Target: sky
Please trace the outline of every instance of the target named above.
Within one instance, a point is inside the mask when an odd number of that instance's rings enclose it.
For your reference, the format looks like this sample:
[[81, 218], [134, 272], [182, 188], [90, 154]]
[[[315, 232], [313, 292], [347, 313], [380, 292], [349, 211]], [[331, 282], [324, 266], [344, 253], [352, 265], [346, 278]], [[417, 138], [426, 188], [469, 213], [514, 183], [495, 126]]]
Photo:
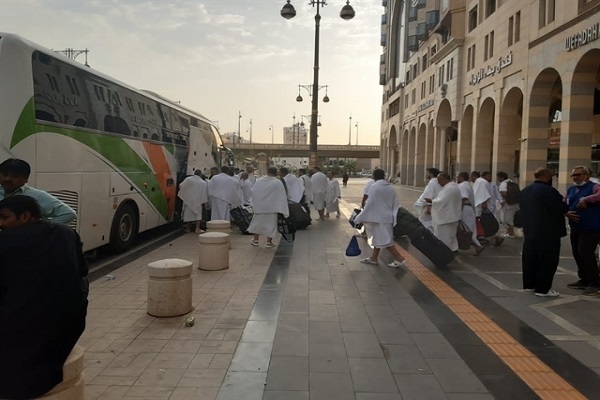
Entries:
[[[306, 0], [291, 0], [298, 15], [289, 21], [279, 15], [285, 0], [44, 0], [0, 0], [0, 31], [17, 34], [50, 49], [89, 49], [88, 62], [92, 68], [136, 88], [150, 90], [182, 104], [216, 122], [222, 134], [238, 131], [238, 112], [241, 116], [239, 133], [247, 140], [252, 129], [252, 142], [282, 143], [283, 127], [292, 125], [294, 113], [298, 122], [302, 120], [309, 126], [311, 108], [309, 92], [301, 87], [302, 103], [295, 102], [299, 85], [312, 85], [316, 9]], [[379, 83], [381, 15], [384, 11], [380, 0], [351, 0], [356, 17], [346, 22], [338, 16], [346, 0], [329, 0], [321, 10], [319, 85], [328, 85], [329, 104], [321, 102], [326, 89], [319, 90], [319, 113], [322, 125], [319, 129], [319, 144], [348, 144], [350, 132], [352, 143], [366, 144], [379, 144], [382, 89]], [[81, 54], [76, 61], [85, 62]]]

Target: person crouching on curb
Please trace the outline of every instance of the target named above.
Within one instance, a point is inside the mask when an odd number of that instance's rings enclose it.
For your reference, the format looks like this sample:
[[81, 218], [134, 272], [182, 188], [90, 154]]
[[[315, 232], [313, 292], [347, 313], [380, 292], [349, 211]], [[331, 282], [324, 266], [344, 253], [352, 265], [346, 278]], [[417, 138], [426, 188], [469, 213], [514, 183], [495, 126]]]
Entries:
[[396, 215], [399, 205], [396, 192], [389, 183], [385, 181], [385, 172], [380, 169], [373, 171], [373, 178], [375, 182], [370, 186], [368, 198], [363, 211], [356, 217], [355, 222], [364, 224], [367, 233], [368, 243], [373, 249], [371, 256], [362, 260], [361, 263], [377, 265], [379, 253], [382, 248], [386, 248], [393, 255], [395, 259], [392, 263], [388, 264], [389, 267], [396, 268], [405, 265], [405, 260], [399, 252], [394, 246], [393, 226], [396, 220]]

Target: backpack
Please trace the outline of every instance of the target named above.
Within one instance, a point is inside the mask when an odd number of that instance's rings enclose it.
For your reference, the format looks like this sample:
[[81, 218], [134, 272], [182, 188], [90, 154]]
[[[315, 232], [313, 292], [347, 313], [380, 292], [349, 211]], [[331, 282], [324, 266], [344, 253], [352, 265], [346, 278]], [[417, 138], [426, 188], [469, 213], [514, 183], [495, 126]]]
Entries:
[[507, 182], [507, 191], [505, 199], [506, 203], [510, 205], [518, 204], [519, 203], [520, 193], [520, 189], [517, 183], [509, 180]]

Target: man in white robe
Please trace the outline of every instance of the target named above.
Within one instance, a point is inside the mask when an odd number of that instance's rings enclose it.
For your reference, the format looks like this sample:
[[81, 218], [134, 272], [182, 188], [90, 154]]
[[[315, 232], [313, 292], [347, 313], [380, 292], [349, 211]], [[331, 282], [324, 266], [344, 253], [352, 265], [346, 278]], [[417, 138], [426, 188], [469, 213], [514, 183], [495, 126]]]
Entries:
[[311, 187], [314, 205], [319, 214], [318, 220], [324, 220], [325, 198], [328, 188], [328, 181], [326, 175], [320, 171], [319, 167], [313, 167], [313, 173], [311, 177]]
[[300, 180], [303, 186], [303, 197], [301, 201], [303, 203], [307, 203], [305, 204], [309, 205], [312, 199], [311, 180], [310, 176], [306, 174], [306, 169], [302, 168], [301, 168], [299, 169], [298, 170], [298, 177]]
[[288, 200], [298, 204], [302, 200], [303, 191], [302, 182], [296, 176], [289, 174], [289, 170], [285, 167], [279, 168], [279, 176], [284, 180], [287, 191], [287, 196]]
[[[208, 202], [208, 184], [201, 178], [202, 174], [201, 170], [197, 169], [192, 176], [185, 178], [180, 185], [179, 188], [178, 196], [183, 202], [182, 218], [184, 223], [190, 223], [195, 222], [195, 233], [202, 233], [203, 231], [200, 227], [200, 222], [202, 221], [203, 209], [204, 204]], [[188, 231], [192, 231], [190, 224], [188, 227]]]
[[460, 190], [455, 182], [451, 181], [450, 175], [444, 172], [440, 172], [437, 176], [438, 183], [442, 186], [442, 189], [432, 202], [432, 222], [435, 236], [453, 251], [458, 251], [458, 244], [456, 234], [459, 222], [462, 216], [462, 200]]
[[361, 260], [361, 263], [377, 265], [379, 253], [382, 248], [386, 248], [393, 255], [395, 260], [387, 266], [395, 268], [405, 265], [404, 259], [400, 253], [394, 246], [393, 227], [396, 221], [396, 216], [399, 204], [396, 192], [390, 184], [385, 181], [385, 172], [380, 169], [373, 171], [374, 182], [369, 189], [369, 197], [362, 212], [356, 217], [355, 222], [365, 224], [369, 244], [373, 249], [371, 256]]
[[267, 171], [267, 175], [258, 179], [252, 188], [253, 207], [254, 213], [248, 232], [254, 234], [254, 239], [250, 242], [254, 246], [259, 246], [259, 236], [263, 235], [267, 237], [266, 247], [274, 247], [273, 238], [278, 234], [277, 225], [278, 212], [289, 217], [289, 210], [287, 196], [282, 181], [277, 178], [278, 172], [276, 167], [269, 167]]
[[472, 243], [476, 246], [475, 255], [478, 257], [485, 248], [479, 241], [477, 237], [476, 217], [474, 205], [475, 203], [473, 189], [469, 180], [469, 172], [462, 172], [457, 175], [457, 180], [462, 200], [462, 214], [461, 221], [472, 234]]
[[341, 197], [341, 193], [339, 183], [337, 179], [335, 179], [332, 171], [327, 171], [328, 183], [328, 189], [325, 200], [326, 204], [326, 218], [329, 218], [330, 213], [337, 212], [336, 217], [339, 218], [340, 216], [339, 204], [339, 200]]
[[253, 186], [253, 184], [251, 181], [247, 172], [243, 172], [240, 176], [240, 182], [243, 198], [243, 205], [246, 206], [250, 206], [252, 203], [252, 192], [251, 190]]
[[232, 206], [235, 207], [241, 204], [241, 188], [237, 179], [228, 175], [229, 168], [227, 166], [223, 166], [220, 173], [212, 177], [208, 184], [208, 192], [210, 197], [211, 209], [211, 220], [231, 220], [230, 213]]
[[254, 174], [254, 168], [252, 165], [248, 165], [245, 172], [248, 174], [248, 178], [247, 179], [251, 185], [252, 186], [255, 184], [256, 180], [256, 178]]
[[[492, 195], [490, 184], [487, 180], [480, 175], [478, 171], [472, 171], [470, 178], [473, 183], [474, 198], [474, 202], [476, 217], [480, 217], [484, 210], [489, 210], [493, 213], [495, 206], [496, 199]], [[505, 239], [498, 236], [493, 236], [494, 246], [499, 246], [503, 241]]]
[[436, 178], [440, 171], [436, 168], [427, 168], [427, 175], [428, 183], [423, 192], [414, 205], [419, 215], [419, 221], [429, 230], [433, 233], [433, 226], [431, 214], [431, 208], [432, 202], [442, 189]]

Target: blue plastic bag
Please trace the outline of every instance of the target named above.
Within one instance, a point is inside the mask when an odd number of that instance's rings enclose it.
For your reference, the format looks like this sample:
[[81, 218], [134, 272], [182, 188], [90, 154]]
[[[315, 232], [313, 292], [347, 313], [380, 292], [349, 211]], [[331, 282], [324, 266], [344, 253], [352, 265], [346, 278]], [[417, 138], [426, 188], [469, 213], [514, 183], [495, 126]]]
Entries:
[[345, 254], [350, 257], [359, 256], [361, 253], [357, 238], [356, 236], [353, 236], [350, 241], [350, 242], [347, 247]]

